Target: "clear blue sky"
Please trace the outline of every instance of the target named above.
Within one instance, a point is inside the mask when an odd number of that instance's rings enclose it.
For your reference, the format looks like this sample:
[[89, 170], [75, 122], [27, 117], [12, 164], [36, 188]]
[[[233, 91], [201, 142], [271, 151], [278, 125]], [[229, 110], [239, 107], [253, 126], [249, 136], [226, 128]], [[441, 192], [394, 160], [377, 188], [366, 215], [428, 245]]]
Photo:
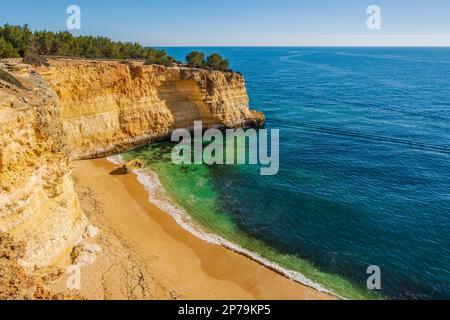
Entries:
[[[73, 34], [105, 35], [115, 40], [137, 41], [144, 45], [162, 46], [239, 45], [424, 45], [450, 45], [450, 0], [224, 0], [220, 1], [214, 0], [129, 0], [125, 1], [87, 0], [54, 1], [40, 0], [5, 0], [0, 2], [0, 24], [29, 24], [32, 29], [66, 30], [66, 8], [72, 4], [80, 6], [82, 14], [81, 29]], [[381, 7], [382, 30], [371, 31], [366, 28], [367, 15], [366, 10], [371, 3]]]

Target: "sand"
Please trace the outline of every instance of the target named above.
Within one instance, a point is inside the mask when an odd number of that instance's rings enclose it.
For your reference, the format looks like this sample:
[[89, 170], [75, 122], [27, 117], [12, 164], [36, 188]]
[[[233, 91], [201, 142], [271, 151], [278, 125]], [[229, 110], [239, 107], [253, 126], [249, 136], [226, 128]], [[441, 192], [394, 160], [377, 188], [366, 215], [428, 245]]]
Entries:
[[[101, 230], [96, 240], [103, 250], [92, 265], [83, 268], [81, 272], [81, 290], [77, 292], [89, 299], [267, 299], [334, 299], [334, 297], [293, 281], [244, 256], [218, 245], [210, 244], [194, 236], [178, 225], [172, 217], [148, 201], [149, 196], [134, 174], [120, 175], [109, 175], [118, 167], [104, 159], [75, 161], [73, 173], [82, 205], [91, 222]], [[63, 290], [65, 278], [63, 277], [54, 287]]]

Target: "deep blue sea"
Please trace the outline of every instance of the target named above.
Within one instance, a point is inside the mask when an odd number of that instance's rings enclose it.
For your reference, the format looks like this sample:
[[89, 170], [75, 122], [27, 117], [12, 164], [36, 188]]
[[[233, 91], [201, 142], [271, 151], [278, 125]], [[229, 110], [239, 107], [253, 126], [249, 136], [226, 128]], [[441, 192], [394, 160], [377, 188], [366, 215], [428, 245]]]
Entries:
[[141, 156], [158, 174], [169, 195], [197, 221], [210, 230], [287, 268], [300, 272], [346, 297], [370, 297], [371, 293], [366, 289], [367, 267], [374, 264], [381, 268], [381, 289], [377, 294], [383, 297], [416, 299], [450, 298], [450, 48], [228, 48], [166, 48], [168, 53], [181, 61], [193, 49], [208, 53], [218, 52], [230, 60], [233, 69], [242, 73], [246, 80], [251, 108], [263, 111], [267, 118], [266, 129], [280, 129], [280, 173], [274, 176], [261, 176], [255, 166], [222, 166], [181, 168], [169, 163], [170, 144], [163, 143], [132, 151], [129, 156]]

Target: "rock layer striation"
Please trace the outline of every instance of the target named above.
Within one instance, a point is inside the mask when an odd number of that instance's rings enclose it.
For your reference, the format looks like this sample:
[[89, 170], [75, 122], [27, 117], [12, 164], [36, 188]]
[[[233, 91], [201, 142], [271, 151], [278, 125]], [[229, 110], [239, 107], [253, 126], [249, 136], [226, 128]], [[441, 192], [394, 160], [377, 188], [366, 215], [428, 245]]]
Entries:
[[140, 62], [123, 63], [115, 61], [103, 61], [60, 59], [50, 59], [49, 66], [36, 68], [13, 61], [1, 61], [0, 68], [19, 81], [20, 85], [6, 77], [0, 77], [0, 232], [8, 233], [27, 247], [19, 263], [27, 272], [67, 266], [70, 255], [85, 233], [88, 223], [74, 188], [70, 164], [71, 160], [99, 157], [118, 153], [150, 142], [167, 138], [175, 128], [192, 128], [194, 121], [202, 121], [204, 127], [230, 128], [262, 125], [265, 117], [260, 112], [249, 110], [249, 101], [243, 77], [239, 74], [178, 67], [166, 67], [144, 64]]

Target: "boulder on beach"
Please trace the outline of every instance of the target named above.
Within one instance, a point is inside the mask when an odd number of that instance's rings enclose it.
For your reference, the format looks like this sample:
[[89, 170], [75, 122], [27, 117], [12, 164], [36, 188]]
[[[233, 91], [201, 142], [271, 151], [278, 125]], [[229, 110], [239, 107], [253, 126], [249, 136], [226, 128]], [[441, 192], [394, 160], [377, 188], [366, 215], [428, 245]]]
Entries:
[[143, 164], [140, 160], [136, 159], [134, 159], [127, 162], [123, 165], [123, 170], [127, 173], [131, 172], [134, 170], [142, 169], [143, 168]]

